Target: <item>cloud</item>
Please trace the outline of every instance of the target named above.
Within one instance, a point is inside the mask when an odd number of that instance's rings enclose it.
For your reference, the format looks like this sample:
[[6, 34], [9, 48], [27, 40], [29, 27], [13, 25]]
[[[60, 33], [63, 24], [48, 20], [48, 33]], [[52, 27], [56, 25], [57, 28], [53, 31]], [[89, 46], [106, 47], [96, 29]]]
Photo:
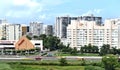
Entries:
[[41, 20], [45, 19], [46, 18], [48, 17], [44, 14], [41, 15], [40, 14], [38, 18]]
[[90, 10], [85, 13], [82, 14], [82, 16], [91, 15], [91, 14], [95, 15], [99, 15], [102, 11], [102, 9], [92, 9], [94, 10]]
[[94, 12], [98, 14], [100, 14], [101, 11], [102, 13], [102, 9], [94, 9]]
[[0, 18], [3, 19], [5, 18], [6, 19], [12, 23], [14, 22], [14, 24], [17, 20], [17, 23], [29, 23], [31, 21], [37, 21], [46, 22], [47, 20], [47, 24], [49, 21], [49, 23], [53, 23], [56, 16], [59, 16], [57, 15], [53, 15], [57, 12], [53, 11], [56, 9], [56, 6], [59, 6], [67, 2], [69, 2], [69, 0], [63, 0], [65, 1], [61, 0], [56, 0], [58, 1], [54, 0], [0, 0], [0, 10], [1, 8], [0, 13]]
[[13, 5], [18, 6], [22, 6], [25, 5], [23, 6], [34, 7], [39, 6], [39, 3], [35, 1], [31, 0], [13, 0], [12, 4], [13, 2]]
[[40, 13], [43, 9], [42, 3], [41, 5], [39, 2], [38, 2], [34, 0], [0, 0], [0, 9], [3, 9], [0, 11], [0, 15], [6, 17], [16, 17], [14, 18], [18, 17], [16, 18], [20, 17], [18, 18], [22, 17], [21, 18], [25, 17], [29, 17], [35, 14], [32, 13], [35, 13], [36, 10], [39, 10]]

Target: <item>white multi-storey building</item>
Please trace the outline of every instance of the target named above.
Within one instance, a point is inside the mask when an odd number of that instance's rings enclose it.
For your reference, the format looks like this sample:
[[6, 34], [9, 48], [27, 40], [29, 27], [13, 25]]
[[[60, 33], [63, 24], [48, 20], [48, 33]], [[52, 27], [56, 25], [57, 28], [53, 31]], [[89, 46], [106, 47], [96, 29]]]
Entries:
[[22, 35], [22, 28], [20, 24], [10, 24], [6, 26], [6, 40], [19, 40]]
[[38, 35], [43, 34], [43, 23], [35, 22], [31, 22], [30, 25], [29, 29], [30, 27], [29, 31], [30, 29], [30, 33], [32, 33], [32, 35], [40, 36]]
[[119, 41], [120, 41], [119, 37], [120, 38], [119, 30], [120, 31], [119, 29], [120, 25], [119, 27], [118, 23], [120, 20], [112, 19], [113, 20], [109, 19], [108, 19], [106, 20], [105, 21], [104, 25], [99, 25], [96, 21], [92, 21], [78, 20], [73, 20], [72, 19], [71, 24], [68, 25], [67, 30], [67, 41], [70, 45], [70, 47], [75, 47], [80, 48], [82, 46], [90, 44], [97, 46], [100, 48], [103, 44], [108, 44], [112, 47], [120, 48]]
[[89, 16], [84, 16], [72, 17], [68, 16], [56, 17], [55, 28], [55, 35], [61, 39], [64, 38], [62, 39], [67, 38], [67, 26], [72, 23], [70, 22], [73, 20], [79, 20], [90, 21], [94, 21], [98, 23], [99, 24], [101, 24], [102, 20], [102, 17], [98, 17], [91, 15], [87, 15]]
[[0, 20], [0, 39], [6, 39], [6, 27], [9, 23], [8, 24], [7, 20]]

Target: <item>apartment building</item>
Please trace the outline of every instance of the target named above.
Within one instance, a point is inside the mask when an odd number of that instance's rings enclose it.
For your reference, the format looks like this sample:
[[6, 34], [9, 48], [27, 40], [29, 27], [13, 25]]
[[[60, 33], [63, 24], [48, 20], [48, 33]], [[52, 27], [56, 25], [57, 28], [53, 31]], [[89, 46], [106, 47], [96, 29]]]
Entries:
[[45, 34], [48, 35], [53, 35], [53, 26], [51, 25], [47, 25], [45, 29]]
[[112, 47], [120, 48], [119, 42], [120, 40], [119, 36], [120, 37], [119, 31], [120, 31], [118, 28], [120, 27], [118, 24], [120, 20], [116, 19], [118, 20], [114, 19], [109, 19], [105, 20], [105, 21], [104, 25], [97, 25], [99, 24], [95, 21], [78, 20], [73, 20], [72, 19], [71, 24], [68, 25], [67, 30], [67, 41], [70, 45], [70, 47], [78, 47], [76, 48], [81, 49], [79, 48], [85, 45], [91, 44], [99, 47], [99, 48], [104, 44], [108, 44]]
[[29, 29], [30, 27], [29, 31], [30, 29], [30, 34], [31, 32], [34, 37], [34, 35], [39, 36], [41, 34], [43, 34], [43, 23], [35, 22], [31, 22], [30, 25]]
[[71, 24], [72, 19], [73, 20], [77, 20], [90, 21], [94, 21], [99, 25], [101, 25], [102, 21], [102, 17], [92, 16], [94, 15], [87, 15], [89, 16], [84, 16], [72, 17], [68, 16], [56, 17], [55, 30], [55, 35], [61, 39], [63, 38], [67, 38], [67, 27], [70, 23]]
[[6, 26], [6, 40], [19, 40], [22, 35], [22, 29], [21, 24], [10, 24]]
[[0, 39], [5, 40], [6, 40], [6, 26], [10, 24], [6, 21], [8, 20], [0, 20]]

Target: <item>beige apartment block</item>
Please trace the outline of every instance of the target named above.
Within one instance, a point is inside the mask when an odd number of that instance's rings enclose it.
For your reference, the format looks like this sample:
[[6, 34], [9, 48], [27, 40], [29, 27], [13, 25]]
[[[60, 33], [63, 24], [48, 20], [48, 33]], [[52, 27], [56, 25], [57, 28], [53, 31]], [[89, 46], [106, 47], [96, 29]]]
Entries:
[[111, 48], [112, 47], [120, 48], [119, 41], [120, 43], [119, 39], [120, 40], [119, 38], [120, 34], [119, 35], [120, 31], [119, 33], [120, 29], [119, 22], [120, 20], [118, 19], [108, 19], [106, 20], [105, 20], [104, 24], [100, 24], [95, 21], [91, 21], [77, 20], [73, 20], [72, 19], [71, 24], [68, 25], [67, 30], [67, 41], [70, 45], [70, 47], [78, 47], [76, 48], [81, 49], [79, 48], [85, 45], [91, 44], [99, 47], [99, 48], [104, 44], [109, 44]]

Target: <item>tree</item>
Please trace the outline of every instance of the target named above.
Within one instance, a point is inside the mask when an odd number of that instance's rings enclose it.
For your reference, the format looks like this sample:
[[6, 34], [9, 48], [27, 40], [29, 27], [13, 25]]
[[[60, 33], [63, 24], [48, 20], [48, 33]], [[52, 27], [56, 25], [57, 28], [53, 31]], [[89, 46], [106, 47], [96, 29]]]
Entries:
[[51, 36], [51, 35], [47, 37], [47, 40], [46, 45], [50, 50], [51, 51], [59, 49], [59, 46], [58, 46], [60, 43], [60, 39], [58, 37], [54, 36]]
[[6, 40], [6, 38], [2, 37], [1, 40]]
[[45, 34], [41, 34], [39, 37], [39, 40], [43, 40], [43, 44], [44, 48], [47, 48], [48, 49], [46, 42], [47, 42], [47, 36]]
[[81, 47], [80, 51], [82, 55], [84, 52], [84, 47]]
[[34, 35], [33, 37], [34, 39], [38, 39], [38, 36]]
[[71, 44], [67, 44], [69, 45], [63, 47], [62, 50], [62, 52], [69, 53], [72, 51], [72, 48], [68, 46]]
[[80, 50], [82, 54], [83, 53], [98, 53], [99, 49], [98, 50], [98, 46], [94, 46], [90, 44], [86, 45], [80, 48], [82, 49]]
[[117, 54], [119, 54], [120, 56], [120, 49], [117, 49]]
[[30, 40], [32, 39], [32, 36], [31, 38], [28, 34], [26, 37]]
[[38, 39], [43, 40], [43, 46], [48, 49], [50, 49], [50, 51], [56, 50], [60, 48], [59, 46], [60, 44], [61, 43], [59, 38], [55, 36], [49, 35], [50, 36], [46, 36], [45, 34], [43, 34], [38, 37], [40, 38]]
[[93, 46], [92, 49], [93, 54], [94, 53], [98, 53], [99, 51], [98, 46]]
[[102, 62], [104, 66], [105, 70], [115, 70], [115, 69], [118, 65], [118, 57], [114, 55], [108, 55], [110, 56], [105, 56], [102, 58]]
[[59, 61], [61, 66], [64, 66], [68, 64], [66, 58], [61, 58], [60, 61]]
[[47, 36], [45, 34], [41, 34], [39, 37], [40, 40], [44, 40]]
[[106, 44], [104, 44], [100, 49], [100, 55], [105, 55], [110, 53], [110, 45]]
[[76, 55], [78, 52], [76, 47], [74, 47], [71, 52], [71, 54]]
[[110, 53], [115, 55], [118, 54], [118, 49], [117, 51], [116, 47], [112, 47], [112, 49], [110, 49]]

